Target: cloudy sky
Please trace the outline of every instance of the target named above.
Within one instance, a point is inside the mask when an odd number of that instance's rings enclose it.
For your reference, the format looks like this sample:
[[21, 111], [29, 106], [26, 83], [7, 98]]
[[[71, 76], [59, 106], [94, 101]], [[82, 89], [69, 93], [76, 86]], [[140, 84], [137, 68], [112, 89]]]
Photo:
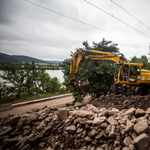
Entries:
[[70, 57], [70, 52], [75, 50], [75, 48], [82, 48], [82, 42], [87, 40], [91, 46], [93, 41], [100, 42], [103, 38], [113, 41], [114, 43], [118, 43], [118, 47], [121, 53], [124, 53], [128, 60], [129, 58], [135, 56], [140, 57], [141, 55], [145, 55], [149, 57], [148, 55], [150, 43], [150, 0], [85, 0], [31, 0], [27, 1], [23, 0], [0, 0], [0, 52], [12, 55], [25, 55], [33, 57], [44, 60], [63, 60]]

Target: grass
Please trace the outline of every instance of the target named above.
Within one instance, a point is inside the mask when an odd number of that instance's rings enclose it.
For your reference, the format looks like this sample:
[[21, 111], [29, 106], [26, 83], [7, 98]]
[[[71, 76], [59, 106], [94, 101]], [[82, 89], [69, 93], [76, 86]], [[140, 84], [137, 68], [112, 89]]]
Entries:
[[50, 93], [44, 94], [39, 95], [29, 96], [25, 98], [23, 98], [15, 99], [14, 102], [11, 103], [14, 103], [24, 101], [32, 100], [42, 98], [44, 98], [57, 95], [61, 94], [65, 94], [71, 92], [69, 91], [65, 92], [61, 93], [63, 92], [57, 92], [53, 94]]

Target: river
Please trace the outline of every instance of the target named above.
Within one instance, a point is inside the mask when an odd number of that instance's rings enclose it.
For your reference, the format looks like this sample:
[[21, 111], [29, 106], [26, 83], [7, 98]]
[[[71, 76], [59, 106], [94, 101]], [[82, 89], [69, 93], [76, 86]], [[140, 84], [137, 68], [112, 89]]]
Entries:
[[64, 81], [63, 77], [63, 73], [62, 70], [46, 70], [46, 71], [50, 76], [51, 77], [57, 77], [59, 79], [60, 83], [63, 83]]
[[[46, 70], [46, 71], [50, 76], [50, 77], [54, 78], [52, 77], [57, 77], [59, 79], [60, 83], [63, 83], [64, 79], [63, 78], [63, 74], [62, 70]], [[0, 77], [0, 82], [2, 82], [3, 81]], [[0, 71], [0, 75], [2, 72], [3, 71]]]

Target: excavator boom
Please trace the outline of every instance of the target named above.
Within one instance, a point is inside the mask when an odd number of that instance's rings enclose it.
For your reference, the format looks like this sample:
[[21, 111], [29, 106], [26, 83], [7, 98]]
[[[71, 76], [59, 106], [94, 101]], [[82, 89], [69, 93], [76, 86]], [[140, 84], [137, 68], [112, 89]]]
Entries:
[[[71, 60], [70, 71], [71, 77], [70, 84], [74, 86], [75, 88], [80, 87], [78, 88], [82, 88], [89, 84], [88, 80], [86, 79], [83, 81], [79, 81], [78, 85], [75, 80], [76, 78], [78, 67], [81, 60], [83, 59], [100, 60], [111, 60], [116, 63], [122, 63], [127, 62], [126, 59], [123, 54], [116, 54], [108, 52], [97, 51], [93, 50], [87, 50], [79, 49], [78, 51], [74, 53]], [[99, 55], [92, 55], [84, 56], [82, 52], [83, 51], [86, 51], [97, 54]]]

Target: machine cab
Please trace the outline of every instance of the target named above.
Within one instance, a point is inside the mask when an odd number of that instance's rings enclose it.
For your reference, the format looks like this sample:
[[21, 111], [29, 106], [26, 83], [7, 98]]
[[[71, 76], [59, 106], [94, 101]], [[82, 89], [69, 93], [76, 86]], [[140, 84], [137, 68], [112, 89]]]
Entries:
[[123, 84], [134, 83], [132, 84], [137, 83], [138, 80], [140, 80], [141, 64], [135, 63], [124, 63], [122, 64], [117, 64], [116, 66], [115, 77], [114, 75], [115, 82]]

